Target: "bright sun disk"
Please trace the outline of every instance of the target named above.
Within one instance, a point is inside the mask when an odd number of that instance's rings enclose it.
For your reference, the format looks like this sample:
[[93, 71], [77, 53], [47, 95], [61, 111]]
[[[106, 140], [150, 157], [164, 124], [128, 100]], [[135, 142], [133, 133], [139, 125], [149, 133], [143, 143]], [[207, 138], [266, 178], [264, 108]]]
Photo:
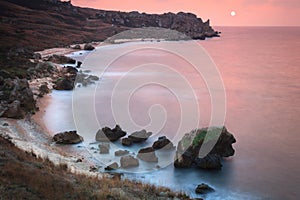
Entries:
[[231, 13], [231, 16], [235, 17], [233, 16], [236, 16], [236, 12], [235, 11], [231, 11], [230, 15]]

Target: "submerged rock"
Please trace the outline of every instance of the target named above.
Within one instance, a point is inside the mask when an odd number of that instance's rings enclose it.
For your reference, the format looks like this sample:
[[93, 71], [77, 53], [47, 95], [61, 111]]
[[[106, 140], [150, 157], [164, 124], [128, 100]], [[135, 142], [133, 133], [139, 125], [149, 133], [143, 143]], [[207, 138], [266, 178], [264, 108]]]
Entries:
[[59, 144], [75, 144], [79, 143], [83, 141], [83, 139], [79, 134], [78, 136], [77, 131], [73, 130], [75, 131], [68, 131], [60, 133], [57, 134], [53, 136], [53, 141]]
[[158, 162], [158, 159], [155, 153], [155, 150], [151, 147], [147, 147], [149, 148], [140, 149], [138, 153], [137, 157], [144, 161], [149, 162]]
[[112, 141], [112, 142], [116, 141], [122, 137], [124, 137], [127, 133], [121, 129], [122, 128], [118, 125], [115, 125], [117, 126], [113, 129], [108, 128], [110, 127], [105, 127], [99, 130], [96, 134], [96, 141], [104, 142], [107, 141]]
[[122, 169], [123, 168], [135, 167], [139, 166], [139, 160], [130, 155], [126, 156], [121, 157], [120, 161]]
[[208, 185], [204, 183], [200, 183], [202, 184], [199, 184], [195, 190], [196, 193], [199, 194], [205, 194], [216, 191]]
[[[174, 166], [177, 168], [181, 168], [190, 167], [194, 164], [203, 169], [220, 169], [222, 165], [221, 160], [222, 157], [226, 157], [233, 156], [235, 151], [232, 146], [236, 141], [233, 135], [227, 131], [226, 127], [214, 127], [210, 128], [206, 128], [194, 130], [189, 133], [185, 134], [185, 136], [179, 141], [176, 152]], [[205, 145], [211, 145], [215, 144], [212, 150], [206, 155], [201, 157], [199, 154], [205, 138], [206, 138]]]
[[153, 143], [152, 147], [157, 150], [158, 149], [165, 150], [169, 150], [174, 148], [174, 146], [172, 142], [165, 136], [161, 136], [163, 137], [159, 137], [158, 140]]

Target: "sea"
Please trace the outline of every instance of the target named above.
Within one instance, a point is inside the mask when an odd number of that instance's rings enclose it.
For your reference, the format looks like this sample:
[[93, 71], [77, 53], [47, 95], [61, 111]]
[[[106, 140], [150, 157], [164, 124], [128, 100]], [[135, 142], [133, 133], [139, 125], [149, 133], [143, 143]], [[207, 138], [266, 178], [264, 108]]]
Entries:
[[[60, 131], [75, 129], [84, 137], [86, 149], [90, 150], [90, 155], [100, 166], [119, 160], [113, 154], [116, 149], [129, 149], [134, 156], [140, 148], [150, 146], [160, 136], [166, 135], [175, 145], [185, 133], [197, 128], [225, 125], [229, 132], [237, 139], [234, 145], [235, 155], [222, 161], [223, 166], [221, 170], [203, 170], [195, 168], [177, 169], [173, 166], [174, 151], [157, 152], [159, 163], [147, 163], [140, 160], [140, 167], [118, 171], [123, 172], [125, 178], [168, 187], [176, 191], [184, 192], [193, 197], [200, 197], [207, 200], [224, 199], [300, 199], [300, 54], [300, 27], [215, 27], [215, 29], [222, 32], [220, 38], [211, 38], [204, 41], [157, 41], [137, 42], [109, 45], [100, 45], [93, 53], [78, 52], [68, 55], [83, 62], [82, 71], [99, 76], [100, 80], [95, 84], [85, 87], [79, 84], [75, 91], [52, 91], [51, 100], [43, 118], [47, 127], [53, 134]], [[110, 155], [101, 155], [93, 149], [99, 144], [94, 141], [97, 130], [105, 126], [113, 128], [118, 123], [128, 134], [143, 129], [152, 132], [152, 136], [143, 144], [136, 144], [129, 148], [125, 148], [118, 142], [111, 144]], [[215, 192], [204, 195], [195, 194], [195, 187], [204, 182], [214, 188]]]

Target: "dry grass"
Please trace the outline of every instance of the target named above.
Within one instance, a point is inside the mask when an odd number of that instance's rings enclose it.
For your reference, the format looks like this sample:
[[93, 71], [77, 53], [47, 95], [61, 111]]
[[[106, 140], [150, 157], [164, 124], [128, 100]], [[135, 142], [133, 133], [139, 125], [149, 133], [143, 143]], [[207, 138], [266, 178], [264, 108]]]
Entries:
[[[1, 199], [85, 199], [139, 199], [172, 199], [176, 197], [180, 199], [189, 199], [186, 195], [173, 192], [166, 188], [161, 187], [159, 188], [152, 185], [126, 180], [122, 180], [117, 176], [114, 178], [103, 178], [101, 179], [88, 177], [83, 175], [77, 175], [70, 173], [65, 165], [55, 166], [47, 159], [42, 159], [37, 157], [31, 152], [26, 153], [20, 150], [8, 141], [0, 137], [0, 189]], [[165, 197], [160, 197], [162, 192], [166, 194]]]

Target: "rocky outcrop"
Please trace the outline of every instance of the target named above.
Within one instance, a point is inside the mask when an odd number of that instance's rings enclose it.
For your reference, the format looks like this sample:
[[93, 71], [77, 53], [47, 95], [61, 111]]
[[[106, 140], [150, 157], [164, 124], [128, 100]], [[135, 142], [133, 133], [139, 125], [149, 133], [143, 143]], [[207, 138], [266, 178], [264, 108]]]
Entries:
[[126, 168], [135, 167], [139, 166], [139, 160], [130, 155], [126, 156], [121, 157], [120, 162], [122, 168]]
[[109, 141], [113, 142], [116, 141], [122, 137], [124, 137], [127, 133], [121, 129], [122, 128], [118, 125], [116, 125], [116, 127], [112, 129], [108, 128], [110, 127], [105, 127], [99, 130], [96, 134], [96, 141], [105, 142], [105, 141]]
[[58, 90], [73, 90], [74, 86], [74, 80], [70, 78], [64, 77], [65, 78], [61, 78], [57, 79], [55, 83], [54, 84], [53, 89]]
[[26, 79], [12, 78], [10, 77], [8, 72], [2, 70], [1, 72], [0, 70], [0, 117], [17, 118], [22, 118], [24, 117], [26, 113], [35, 111], [36, 110], [35, 101], [33, 97], [33, 94]]
[[79, 143], [83, 141], [83, 139], [79, 134], [78, 136], [77, 131], [73, 130], [75, 131], [68, 131], [60, 133], [57, 134], [53, 136], [53, 141], [57, 143], [58, 144], [75, 144]]
[[144, 161], [149, 162], [158, 162], [158, 159], [155, 153], [155, 150], [151, 147], [147, 147], [149, 148], [140, 149], [138, 153], [137, 157]]
[[140, 143], [146, 141], [152, 134], [152, 132], [147, 132], [147, 131], [143, 129], [144, 130], [138, 131], [137, 131], [128, 136], [128, 138], [123, 138], [122, 141], [122, 145], [126, 146], [130, 146], [134, 143]]
[[216, 191], [211, 187], [208, 185], [204, 183], [200, 183], [202, 184], [199, 184], [195, 190], [196, 193], [199, 194], [205, 194]]
[[188, 36], [193, 39], [204, 39], [207, 37], [219, 37], [219, 32], [213, 30], [210, 25], [210, 21], [203, 22], [202, 19], [191, 13], [180, 12], [176, 14], [172, 13], [167, 13], [160, 15], [156, 14], [152, 14], [140, 13], [136, 11], [131, 12], [127, 13], [123, 12], [105, 11], [100, 11], [96, 14], [96, 18], [100, 19], [105, 22], [111, 24], [133, 28], [152, 27], [156, 27], [169, 29], [178, 31]]
[[[226, 157], [233, 156], [235, 151], [232, 146], [236, 141], [233, 135], [227, 131], [226, 127], [217, 128], [219, 127], [214, 127], [210, 128], [206, 128], [194, 130], [189, 133], [185, 134], [183, 138], [179, 141], [176, 152], [174, 166], [180, 168], [191, 167], [193, 164], [203, 169], [220, 169], [222, 165], [221, 160], [222, 157]], [[213, 145], [215, 141], [216, 143], [213, 148], [206, 156], [202, 157], [199, 156], [200, 149], [204, 143], [206, 137], [205, 145]]]
[[170, 150], [174, 148], [174, 146], [172, 142], [165, 136], [162, 136], [158, 138], [158, 140], [153, 143], [152, 148], [156, 150], [160, 149], [163, 150]]
[[115, 156], [123, 156], [130, 153], [129, 152], [128, 150], [119, 150], [115, 152]]

